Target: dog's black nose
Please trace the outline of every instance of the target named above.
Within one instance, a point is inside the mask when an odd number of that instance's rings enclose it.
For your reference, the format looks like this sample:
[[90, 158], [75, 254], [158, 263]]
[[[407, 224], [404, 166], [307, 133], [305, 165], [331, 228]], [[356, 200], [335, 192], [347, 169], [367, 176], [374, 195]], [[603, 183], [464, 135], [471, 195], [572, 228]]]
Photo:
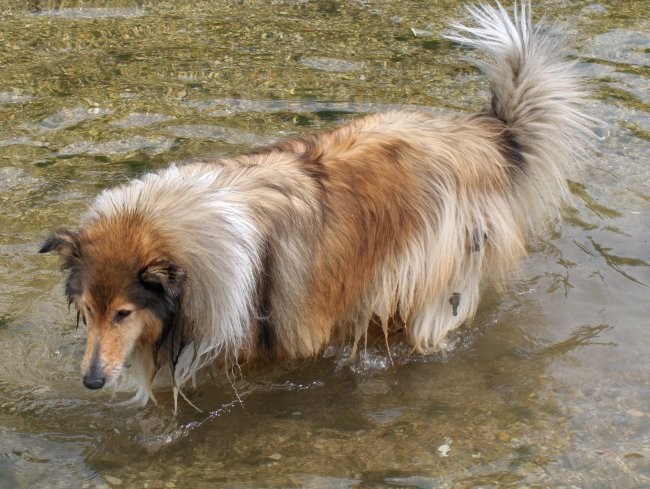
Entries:
[[83, 383], [86, 388], [95, 390], [103, 387], [105, 383], [104, 377], [93, 377], [85, 375], [83, 378]]

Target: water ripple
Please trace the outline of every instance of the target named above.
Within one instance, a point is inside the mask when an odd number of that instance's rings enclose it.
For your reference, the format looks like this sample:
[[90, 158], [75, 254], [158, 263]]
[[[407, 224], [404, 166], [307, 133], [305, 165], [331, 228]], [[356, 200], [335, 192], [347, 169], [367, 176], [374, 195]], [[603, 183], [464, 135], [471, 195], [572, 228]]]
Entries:
[[404, 104], [390, 104], [375, 102], [340, 102], [297, 100], [255, 100], [236, 98], [224, 98], [220, 99], [198, 100], [184, 101], [183, 106], [201, 111], [210, 111], [210, 115], [217, 117], [225, 117], [239, 113], [273, 113], [284, 112], [297, 114], [314, 113], [338, 113], [361, 114], [383, 112], [393, 110], [410, 110], [431, 113], [441, 113], [446, 111], [441, 109], [423, 106]]
[[9, 92], [0, 92], [0, 104], [18, 104], [22, 103], [29, 102], [33, 97], [29, 95], [23, 95], [15, 93]]
[[641, 30], [637, 31], [618, 29], [614, 30], [595, 36], [593, 40], [593, 56], [597, 58], [620, 64], [625, 63], [642, 66], [650, 66], [650, 57], [647, 52], [647, 47], [650, 42], [647, 29], [644, 33], [642, 25], [639, 25]]
[[177, 137], [195, 139], [202, 139], [218, 141], [222, 141], [231, 144], [254, 146], [255, 145], [271, 144], [275, 139], [268, 138], [232, 128], [214, 125], [176, 125], [163, 128]]
[[63, 109], [58, 112], [47, 117], [36, 124], [25, 124], [23, 128], [43, 133], [55, 130], [67, 129], [86, 121], [102, 117], [111, 113], [113, 110], [96, 107], [90, 108], [80, 107]]
[[174, 143], [172, 139], [167, 138], [160, 136], [156, 137], [152, 136], [134, 136], [132, 137], [123, 139], [108, 141], [101, 143], [96, 143], [89, 141], [81, 141], [70, 144], [60, 149], [55, 155], [59, 157], [68, 157], [82, 154], [93, 155], [105, 155], [110, 156], [127, 154], [141, 151], [151, 155], [164, 153], [170, 149]]
[[364, 66], [363, 63], [354, 62], [335, 58], [321, 57], [311, 57], [309, 58], [305, 58], [301, 60], [302, 64], [310, 68], [330, 72], [345, 72], [362, 70]]
[[147, 13], [145, 9], [137, 7], [133, 8], [123, 7], [125, 8], [94, 8], [83, 7], [79, 8], [71, 8], [51, 9], [41, 10], [33, 13], [34, 16], [49, 17], [60, 17], [70, 19], [101, 19], [124, 18], [133, 18], [145, 16]]
[[130, 113], [125, 117], [117, 121], [110, 122], [108, 126], [124, 129], [146, 127], [155, 124], [168, 121], [174, 117], [163, 114], [147, 113]]

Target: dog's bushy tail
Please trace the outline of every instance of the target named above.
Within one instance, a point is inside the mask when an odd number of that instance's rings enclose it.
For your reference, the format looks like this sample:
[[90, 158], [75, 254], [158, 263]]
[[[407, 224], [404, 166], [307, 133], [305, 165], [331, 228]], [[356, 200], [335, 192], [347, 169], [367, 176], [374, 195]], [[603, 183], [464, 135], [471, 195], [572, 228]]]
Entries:
[[568, 197], [567, 179], [584, 159], [584, 151], [592, 134], [590, 127], [596, 121], [583, 113], [584, 84], [575, 69], [575, 62], [566, 60], [566, 36], [557, 28], [541, 22], [533, 25], [529, 3], [525, 2], [515, 6], [512, 18], [498, 2], [495, 7], [483, 5], [467, 8], [476, 25], [452, 24], [453, 31], [447, 38], [478, 50], [489, 56], [490, 60], [472, 60], [489, 78], [493, 95], [491, 111], [493, 116], [505, 123], [512, 155], [521, 171], [516, 177], [515, 191], [520, 193], [519, 203], [528, 207], [521, 215], [532, 229], [539, 225], [539, 215], [557, 208], [561, 199]]

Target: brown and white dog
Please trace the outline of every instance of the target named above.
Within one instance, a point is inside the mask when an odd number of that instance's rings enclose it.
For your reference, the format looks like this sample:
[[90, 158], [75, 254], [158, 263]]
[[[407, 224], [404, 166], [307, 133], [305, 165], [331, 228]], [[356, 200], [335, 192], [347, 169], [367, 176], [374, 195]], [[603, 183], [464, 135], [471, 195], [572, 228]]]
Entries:
[[116, 381], [127, 362], [138, 372], [140, 402], [150, 398], [152, 381], [157, 371], [168, 368], [175, 391], [204, 367], [216, 362], [226, 366], [255, 359], [287, 359], [312, 357], [332, 342], [350, 341], [354, 347], [375, 328], [387, 335], [390, 325], [401, 327], [405, 338], [418, 352], [435, 349], [448, 332], [474, 316], [479, 299], [479, 288], [484, 277], [502, 285], [525, 254], [526, 237], [567, 194], [566, 177], [576, 168], [589, 134], [589, 118], [580, 111], [582, 93], [572, 64], [562, 60], [564, 40], [549, 28], [532, 25], [529, 8], [523, 3], [511, 19], [501, 6], [470, 8], [476, 27], [457, 25], [450, 39], [486, 53], [493, 61], [477, 63], [490, 79], [493, 95], [490, 111], [434, 119], [427, 114], [396, 111], [362, 117], [331, 131], [293, 138], [242, 156], [170, 167], [100, 194], [77, 230], [54, 231], [40, 251], [57, 251], [68, 274], [66, 294], [88, 326], [87, 345], [82, 367], [84, 386], [94, 390]]

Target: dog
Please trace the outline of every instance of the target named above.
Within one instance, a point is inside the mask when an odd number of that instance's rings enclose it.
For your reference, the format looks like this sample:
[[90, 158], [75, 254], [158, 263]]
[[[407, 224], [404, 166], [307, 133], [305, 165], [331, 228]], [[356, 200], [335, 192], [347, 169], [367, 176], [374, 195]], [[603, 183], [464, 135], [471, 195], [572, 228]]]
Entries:
[[563, 59], [566, 39], [550, 26], [532, 24], [529, 4], [522, 3], [511, 16], [499, 5], [468, 8], [475, 26], [453, 25], [449, 40], [477, 50], [492, 61], [475, 61], [491, 83], [491, 108], [477, 113], [436, 117], [417, 112], [393, 111], [365, 116], [325, 132], [295, 137], [241, 156], [201, 160], [152, 173], [100, 194], [76, 230], [59, 229], [48, 237], [39, 252], [58, 252], [67, 275], [65, 294], [87, 326], [87, 344], [82, 363], [83, 385], [94, 390], [116, 382], [128, 363], [138, 381], [138, 402], [153, 398], [152, 383], [157, 372], [167, 371], [175, 398], [180, 388], [206, 366], [217, 364], [226, 367], [254, 361], [283, 361], [317, 356], [329, 344], [351, 343], [353, 356], [362, 339], [398, 330], [417, 353], [434, 351], [448, 332], [471, 319], [478, 306], [480, 288], [485, 280], [501, 287], [526, 254], [526, 242], [569, 195], [566, 180], [584, 160], [590, 136], [590, 119], [583, 111], [584, 94], [573, 64]]

